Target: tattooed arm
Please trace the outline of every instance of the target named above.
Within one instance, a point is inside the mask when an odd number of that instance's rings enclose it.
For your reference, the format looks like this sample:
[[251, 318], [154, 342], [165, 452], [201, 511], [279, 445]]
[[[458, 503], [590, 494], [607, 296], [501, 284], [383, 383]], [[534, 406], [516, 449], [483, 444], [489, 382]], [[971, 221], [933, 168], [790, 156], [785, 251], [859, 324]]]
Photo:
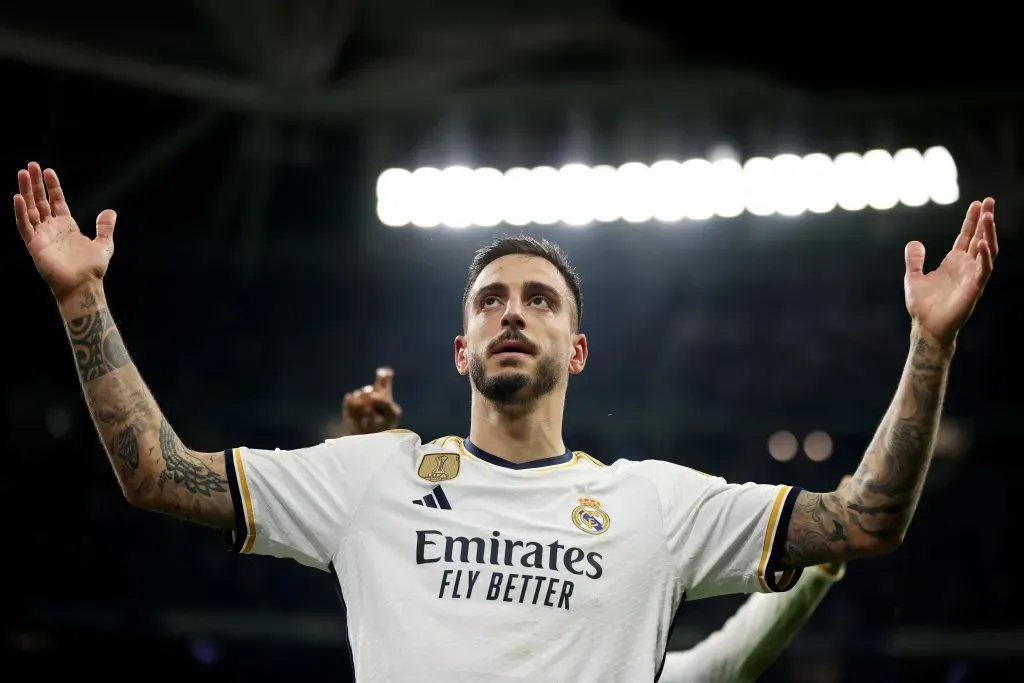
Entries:
[[852, 479], [830, 494], [799, 492], [790, 520], [787, 538], [778, 569], [788, 569], [890, 552], [901, 544], [916, 508], [931, 460], [954, 346], [940, 344], [916, 327], [911, 336], [911, 349], [895, 396]]
[[234, 519], [223, 454], [198, 452], [188, 449], [177, 436], [163, 415], [128, 354], [108, 308], [101, 284], [89, 284], [58, 300], [73, 351], [79, 376], [90, 412], [125, 497], [132, 505], [224, 529], [234, 529]]

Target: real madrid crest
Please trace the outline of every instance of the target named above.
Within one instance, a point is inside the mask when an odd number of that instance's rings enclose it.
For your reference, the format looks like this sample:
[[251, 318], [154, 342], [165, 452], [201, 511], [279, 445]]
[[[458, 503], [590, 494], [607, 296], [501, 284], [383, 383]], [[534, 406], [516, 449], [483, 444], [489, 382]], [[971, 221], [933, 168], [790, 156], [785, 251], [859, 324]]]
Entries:
[[578, 500], [579, 505], [573, 510], [571, 516], [573, 524], [581, 530], [589, 534], [596, 535], [604, 533], [609, 527], [611, 522], [610, 517], [601, 507], [601, 503], [596, 499], [588, 497], [583, 497]]
[[458, 453], [448, 452], [440, 452], [438, 453], [428, 453], [423, 456], [418, 469], [418, 476], [432, 483], [436, 483], [453, 479], [458, 476], [460, 469], [460, 457]]

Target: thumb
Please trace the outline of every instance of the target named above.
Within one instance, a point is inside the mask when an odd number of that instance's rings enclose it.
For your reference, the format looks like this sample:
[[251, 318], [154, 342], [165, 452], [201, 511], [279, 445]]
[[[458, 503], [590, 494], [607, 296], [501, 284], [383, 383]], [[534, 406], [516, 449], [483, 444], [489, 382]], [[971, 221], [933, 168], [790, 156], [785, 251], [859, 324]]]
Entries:
[[110, 209], [106, 209], [97, 216], [96, 223], [96, 239], [103, 242], [111, 243], [117, 217], [116, 212]]
[[923, 272], [925, 257], [925, 247], [920, 241], [912, 241], [905, 246], [905, 259], [907, 275], [919, 274]]
[[382, 367], [377, 369], [374, 385], [374, 390], [385, 392], [391, 394], [394, 372], [390, 367]]

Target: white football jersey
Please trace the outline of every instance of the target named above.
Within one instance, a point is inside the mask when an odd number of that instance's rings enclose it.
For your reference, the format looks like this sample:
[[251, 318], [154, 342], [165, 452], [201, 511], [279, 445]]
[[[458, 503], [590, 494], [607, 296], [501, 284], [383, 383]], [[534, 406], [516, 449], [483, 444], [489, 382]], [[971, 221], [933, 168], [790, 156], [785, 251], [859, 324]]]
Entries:
[[296, 451], [239, 448], [225, 453], [237, 518], [233, 546], [238, 552], [286, 557], [334, 574], [347, 607], [348, 630], [357, 681], [380, 683], [548, 683], [653, 681], [661, 668], [674, 614], [681, 601], [725, 594], [786, 590], [798, 576], [774, 572], [774, 559], [781, 549], [797, 489], [786, 486], [738, 485], [681, 466], [657, 461], [619, 461], [608, 467], [581, 451], [515, 465], [486, 453], [460, 437], [445, 437], [425, 444], [412, 432], [398, 430], [374, 435], [345, 437]]

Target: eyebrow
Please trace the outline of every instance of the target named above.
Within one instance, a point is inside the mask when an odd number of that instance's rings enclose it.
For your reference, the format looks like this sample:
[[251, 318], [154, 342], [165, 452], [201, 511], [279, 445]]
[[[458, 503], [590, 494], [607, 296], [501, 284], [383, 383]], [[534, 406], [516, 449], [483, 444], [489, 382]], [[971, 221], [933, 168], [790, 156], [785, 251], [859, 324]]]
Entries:
[[504, 283], [496, 282], [484, 286], [478, 289], [474, 294], [471, 301], [477, 302], [482, 298], [487, 296], [504, 295], [508, 293], [508, 288]]
[[[560, 303], [563, 298], [557, 290], [549, 285], [538, 281], [527, 281], [523, 283], [523, 290], [526, 292], [539, 293], [549, 297], [555, 302]], [[479, 301], [482, 297], [500, 295], [508, 295], [509, 289], [506, 284], [499, 282], [495, 282], [482, 287], [473, 295], [473, 301]]]
[[536, 281], [528, 281], [524, 283], [524, 291], [534, 293], [539, 293], [551, 299], [554, 304], [561, 304], [563, 297], [556, 289], [544, 283]]

